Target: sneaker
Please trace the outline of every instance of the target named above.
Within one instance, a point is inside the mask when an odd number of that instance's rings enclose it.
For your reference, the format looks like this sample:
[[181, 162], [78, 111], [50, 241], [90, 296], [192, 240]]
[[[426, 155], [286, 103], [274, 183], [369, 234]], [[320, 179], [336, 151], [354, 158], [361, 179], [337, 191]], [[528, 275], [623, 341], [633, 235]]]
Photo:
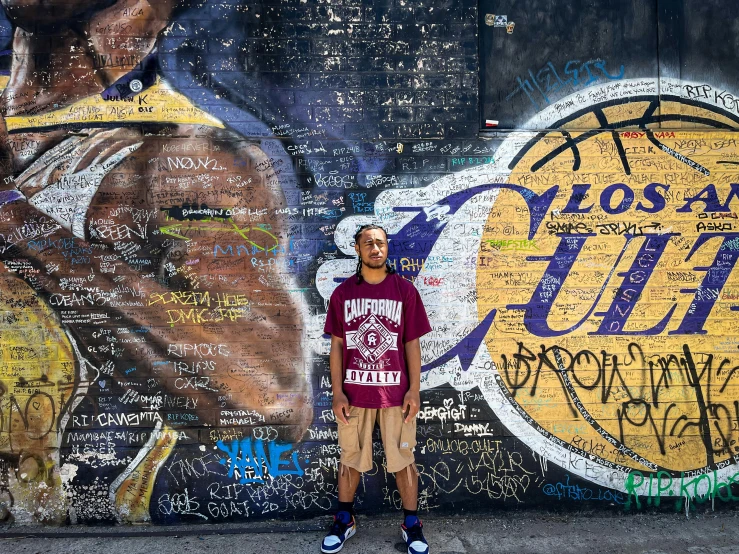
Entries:
[[330, 529], [328, 534], [323, 540], [321, 548], [321, 553], [330, 554], [338, 552], [343, 548], [345, 541], [352, 537], [356, 531], [356, 523], [354, 517], [347, 512], [343, 511], [338, 513], [334, 516], [334, 521]]
[[419, 518], [415, 518], [414, 524], [408, 528], [405, 523], [401, 525], [402, 536], [408, 547], [407, 552], [409, 554], [429, 554], [429, 549], [428, 544], [423, 535], [422, 529], [423, 525]]

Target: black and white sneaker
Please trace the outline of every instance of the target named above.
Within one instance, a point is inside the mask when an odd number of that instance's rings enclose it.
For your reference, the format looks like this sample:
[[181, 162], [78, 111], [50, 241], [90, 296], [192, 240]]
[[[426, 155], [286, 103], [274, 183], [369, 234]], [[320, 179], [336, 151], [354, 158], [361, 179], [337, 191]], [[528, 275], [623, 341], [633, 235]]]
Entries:
[[[429, 549], [428, 544], [422, 532], [422, 523], [419, 518], [414, 518], [413, 526], [407, 527], [405, 523], [401, 525], [402, 536], [407, 545], [407, 554], [429, 554]], [[407, 518], [406, 522], [410, 522]]]
[[356, 522], [354, 517], [346, 511], [340, 511], [334, 517], [334, 521], [328, 533], [322, 542], [321, 552], [325, 554], [332, 554], [338, 552], [343, 548], [345, 541], [352, 537], [356, 531]]

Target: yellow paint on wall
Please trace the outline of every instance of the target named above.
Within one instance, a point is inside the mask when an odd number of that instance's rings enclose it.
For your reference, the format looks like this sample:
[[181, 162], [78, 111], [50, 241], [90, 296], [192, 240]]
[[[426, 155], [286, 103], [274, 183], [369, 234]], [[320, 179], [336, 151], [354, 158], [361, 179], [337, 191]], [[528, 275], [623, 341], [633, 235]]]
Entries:
[[[116, 122], [145, 123], [195, 124], [220, 128], [224, 128], [223, 122], [195, 106], [183, 95], [172, 89], [165, 81], [158, 79], [154, 85], [127, 100], [108, 101], [97, 95], [85, 98], [70, 105], [44, 114], [34, 115], [10, 116], [6, 118], [6, 124], [9, 132], [25, 129], [33, 129], [61, 125], [91, 125]], [[7, 76], [0, 81], [0, 89], [7, 85]]]
[[116, 510], [121, 520], [127, 523], [143, 523], [151, 521], [150, 510], [150, 503], [158, 472], [173, 451], [177, 441], [177, 433], [165, 425], [162, 429], [152, 448], [148, 450], [141, 461], [130, 473], [114, 493], [114, 498]]
[[33, 456], [43, 461], [56, 454], [56, 450], [59, 446], [57, 434], [58, 424], [74, 393], [75, 379], [74, 369], [75, 365], [71, 344], [59, 325], [57, 316], [29, 286], [11, 274], [0, 275], [0, 375], [0, 454], [25, 455]]

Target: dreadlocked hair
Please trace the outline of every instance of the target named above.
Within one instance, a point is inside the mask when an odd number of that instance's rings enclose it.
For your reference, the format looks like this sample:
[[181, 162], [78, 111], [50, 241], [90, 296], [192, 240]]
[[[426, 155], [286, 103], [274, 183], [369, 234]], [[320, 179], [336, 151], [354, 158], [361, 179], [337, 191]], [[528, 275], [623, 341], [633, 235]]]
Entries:
[[[374, 224], [365, 224], [358, 229], [354, 236], [354, 242], [356, 245], [359, 241], [363, 232], [367, 230], [381, 230], [385, 235], [387, 240], [387, 231], [381, 226]], [[362, 266], [362, 262], [361, 255], [359, 255], [355, 274], [357, 279], [357, 284], [361, 283], [363, 279], [361, 272]], [[395, 268], [391, 266], [388, 260], [386, 260], [385, 266], [387, 274], [392, 274], [396, 273]]]

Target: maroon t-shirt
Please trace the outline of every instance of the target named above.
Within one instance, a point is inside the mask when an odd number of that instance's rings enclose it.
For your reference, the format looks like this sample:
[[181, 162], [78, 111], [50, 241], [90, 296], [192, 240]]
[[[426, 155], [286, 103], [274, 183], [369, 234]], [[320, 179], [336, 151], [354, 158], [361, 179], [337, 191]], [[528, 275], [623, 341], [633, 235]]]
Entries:
[[396, 274], [389, 274], [380, 284], [369, 284], [363, 280], [358, 284], [355, 275], [349, 278], [335, 289], [331, 297], [324, 332], [344, 339], [343, 355], [344, 375], [343, 389], [351, 406], [375, 409], [400, 406], [409, 387], [409, 383], [405, 357], [404, 344], [418, 338], [432, 330], [419, 294], [413, 285]]

